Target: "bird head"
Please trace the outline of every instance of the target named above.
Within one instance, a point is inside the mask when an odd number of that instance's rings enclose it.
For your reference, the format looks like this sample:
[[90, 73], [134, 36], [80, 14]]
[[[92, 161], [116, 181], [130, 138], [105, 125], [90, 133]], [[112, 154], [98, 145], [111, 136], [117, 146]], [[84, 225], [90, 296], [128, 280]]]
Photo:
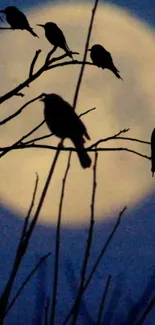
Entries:
[[54, 23], [52, 22], [48, 22], [45, 24], [38, 24], [36, 25], [42, 27], [46, 30], [47, 29], [51, 29], [52, 27], [52, 29], [56, 26], [58, 26]]
[[45, 28], [45, 25], [43, 24], [38, 24], [36, 25], [44, 28]]
[[61, 101], [62, 103], [63, 98], [58, 95], [54, 93], [50, 93], [52, 94], [44, 94], [44, 96], [39, 100], [42, 102], [46, 104], [47, 103], [51, 103], [49, 104], [53, 103], [51, 104], [58, 105]]
[[14, 6], [10, 6], [6, 7], [4, 10], [0, 10], [0, 13], [4, 13], [7, 14], [11, 13], [12, 15], [15, 11], [19, 10]]

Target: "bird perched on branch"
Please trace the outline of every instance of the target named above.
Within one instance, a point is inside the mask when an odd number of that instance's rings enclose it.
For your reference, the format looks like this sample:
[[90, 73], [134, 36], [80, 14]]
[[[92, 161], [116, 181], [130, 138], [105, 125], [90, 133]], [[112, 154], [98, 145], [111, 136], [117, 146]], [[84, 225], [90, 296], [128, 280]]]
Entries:
[[43, 25], [44, 24], [37, 24], [37, 26], [43, 27], [45, 30], [45, 35], [49, 42], [56, 47], [59, 47], [65, 51], [70, 58], [73, 58], [71, 50], [69, 48], [64, 35], [60, 28], [55, 23], [51, 22], [47, 22], [47, 23]]
[[90, 56], [92, 60], [93, 63], [97, 66], [102, 68], [103, 69], [108, 69], [112, 71], [116, 76], [117, 78], [122, 80], [121, 75], [120, 77], [119, 71], [115, 66], [113, 62], [112, 56], [111, 56], [110, 52], [107, 51], [103, 46], [99, 44], [94, 44], [91, 49], [88, 49], [89, 52], [90, 50]]
[[155, 128], [154, 128], [152, 133], [151, 136], [151, 166], [152, 164], [151, 169], [152, 173], [152, 177], [154, 176], [155, 168]]
[[5, 14], [6, 15], [6, 19], [8, 23], [11, 27], [13, 29], [17, 29], [26, 30], [30, 32], [33, 36], [38, 37], [38, 36], [33, 30], [30, 26], [28, 21], [26, 17], [17, 7], [13, 6], [9, 6], [4, 9], [5, 10], [0, 10], [0, 12]]
[[78, 156], [82, 167], [87, 169], [91, 164], [91, 160], [89, 156], [85, 150], [84, 147], [85, 138], [90, 139], [85, 126], [73, 109], [73, 107], [60, 96], [52, 93], [53, 94], [47, 94], [40, 100], [44, 102], [44, 114], [47, 125], [51, 131], [55, 135], [63, 139], [67, 138], [71, 139], [77, 151]]

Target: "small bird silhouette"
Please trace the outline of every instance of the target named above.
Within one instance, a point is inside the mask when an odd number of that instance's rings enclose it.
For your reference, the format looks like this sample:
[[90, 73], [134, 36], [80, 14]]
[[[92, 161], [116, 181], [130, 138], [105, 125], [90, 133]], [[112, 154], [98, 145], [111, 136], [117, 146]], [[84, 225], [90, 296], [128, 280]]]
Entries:
[[44, 102], [44, 114], [47, 125], [51, 131], [55, 135], [63, 139], [67, 138], [71, 139], [77, 151], [78, 156], [82, 167], [87, 169], [91, 164], [91, 160], [89, 156], [85, 150], [84, 147], [85, 138], [90, 139], [85, 126], [80, 119], [73, 109], [73, 107], [60, 96], [52, 93], [53, 94], [47, 94], [40, 100]]
[[45, 35], [49, 42], [56, 47], [59, 47], [65, 51], [70, 58], [73, 58], [71, 50], [69, 48], [64, 35], [60, 28], [55, 23], [51, 22], [47, 22], [47, 23], [43, 25], [44, 24], [37, 24], [37, 26], [43, 27], [45, 30]]
[[110, 52], [107, 51], [104, 47], [99, 44], [94, 44], [91, 49], [88, 49], [89, 52], [90, 50], [90, 56], [92, 60], [95, 65], [104, 69], [108, 69], [112, 71], [116, 76], [118, 78], [122, 80], [121, 75], [120, 77], [119, 71], [115, 66], [113, 62], [112, 56], [111, 56]]
[[151, 169], [152, 173], [152, 177], [154, 176], [155, 168], [155, 128], [154, 128], [151, 135], [151, 166], [152, 164]]
[[6, 15], [6, 19], [8, 23], [11, 27], [13, 29], [17, 29], [26, 30], [30, 32], [33, 36], [38, 37], [38, 36], [33, 30], [30, 26], [28, 21], [26, 17], [17, 7], [13, 6], [9, 6], [4, 9], [5, 10], [0, 10], [0, 12], [5, 14]]

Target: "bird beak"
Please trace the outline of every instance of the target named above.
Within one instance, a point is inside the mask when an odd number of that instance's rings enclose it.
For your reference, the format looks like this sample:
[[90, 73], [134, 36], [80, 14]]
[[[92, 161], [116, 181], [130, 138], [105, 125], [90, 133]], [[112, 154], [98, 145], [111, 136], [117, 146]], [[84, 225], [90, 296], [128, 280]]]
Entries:
[[87, 51], [91, 51], [91, 49], [87, 49]]
[[44, 28], [44, 25], [42, 24], [38, 24], [36, 25]]

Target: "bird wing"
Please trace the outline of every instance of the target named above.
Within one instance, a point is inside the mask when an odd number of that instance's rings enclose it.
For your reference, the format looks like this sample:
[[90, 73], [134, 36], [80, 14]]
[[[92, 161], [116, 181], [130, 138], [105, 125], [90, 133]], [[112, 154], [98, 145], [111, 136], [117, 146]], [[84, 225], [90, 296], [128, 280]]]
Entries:
[[25, 29], [30, 28], [28, 21], [26, 17], [21, 11], [17, 10], [13, 15], [10, 15], [10, 14], [6, 16], [7, 21], [13, 29], [14, 28]]

